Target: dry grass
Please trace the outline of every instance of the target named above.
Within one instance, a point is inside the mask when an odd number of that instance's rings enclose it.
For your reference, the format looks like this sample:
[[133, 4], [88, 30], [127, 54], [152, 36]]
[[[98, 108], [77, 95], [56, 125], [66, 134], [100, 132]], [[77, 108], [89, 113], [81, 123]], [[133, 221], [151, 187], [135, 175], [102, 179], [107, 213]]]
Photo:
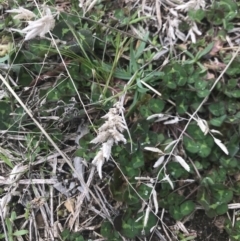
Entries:
[[[6, 224], [9, 217], [14, 233], [18, 230], [28, 230], [28, 240], [32, 241], [43, 240], [60, 240], [60, 234], [65, 227], [76, 232], [81, 232], [89, 239], [96, 240], [106, 240], [98, 233], [103, 220], [109, 220], [113, 225], [114, 219], [124, 207], [122, 203], [118, 203], [112, 199], [107, 185], [111, 178], [111, 173], [102, 175], [101, 170], [104, 160], [98, 168], [98, 173], [103, 180], [99, 179], [94, 165], [85, 162], [83, 158], [72, 156], [79, 147], [78, 142], [89, 130], [88, 121], [91, 129], [94, 129], [93, 120], [87, 110], [88, 109], [76, 87], [63, 57], [53, 36], [51, 37], [64, 66], [66, 74], [75, 88], [77, 97], [82, 105], [88, 120], [81, 123], [75, 131], [70, 129], [62, 133], [64, 137], [64, 143], [57, 143], [46, 127], [44, 121], [53, 120], [55, 124], [62, 122], [50, 107], [52, 116], [46, 116], [45, 120], [36, 117], [36, 109], [40, 107], [46, 96], [40, 98], [38, 90], [26, 90], [19, 93], [11, 86], [18, 85], [16, 80], [9, 84], [9, 72], [1, 73], [2, 88], [6, 94], [11, 95], [16, 106], [22, 106], [23, 112], [16, 119], [18, 136], [8, 130], [1, 130], [0, 167], [0, 185], [1, 189], [0, 208], [1, 223], [7, 240], [9, 229]], [[178, 28], [180, 20], [186, 17], [185, 12], [193, 1], [186, 3], [178, 4], [174, 1], [129, 1], [119, 1], [119, 5], [126, 4], [131, 9], [138, 9], [138, 17], [148, 17], [144, 21], [149, 28], [151, 19], [151, 24], [157, 28], [156, 35], [161, 35], [163, 49], [157, 52], [155, 59], [165, 57], [163, 65], [167, 64], [170, 58], [170, 51], [177, 54], [174, 44], [180, 39], [185, 43], [189, 41], [194, 42], [201, 33], [196, 24], [191, 22], [192, 26], [187, 35], [183, 34]], [[170, 227], [164, 223], [165, 210], [163, 209], [160, 216], [155, 199], [155, 190], [160, 173], [164, 172], [166, 166], [176, 151], [189, 124], [196, 119], [199, 111], [208, 98], [206, 97], [194, 113], [190, 114], [187, 122], [164, 163], [165, 163], [156, 176], [155, 180], [144, 180], [144, 183], [152, 188], [152, 193], [148, 201], [142, 200], [143, 206], [146, 207], [145, 223], [150, 211], [157, 216], [159, 223], [153, 230], [152, 235], [149, 240], [169, 240], [178, 239], [172, 230], [179, 230], [186, 235], [190, 234], [184, 225], [185, 220]], [[239, 53], [240, 47], [238, 47], [228, 64], [217, 78], [210, 91], [214, 89], [232, 62]], [[84, 12], [84, 16], [92, 10], [97, 1], [83, 1], [79, 0]], [[21, 121], [25, 123], [24, 118], [28, 118], [28, 124], [34, 125], [40, 131], [29, 133]], [[132, 27], [132, 34], [141, 39], [143, 38], [141, 31]], [[121, 170], [116, 161], [110, 157], [111, 148], [103, 158], [110, 159]], [[204, 1], [197, 1], [196, 7], [205, 8]], [[230, 204], [229, 209], [238, 209], [240, 204]], [[156, 94], [161, 94], [157, 91], [143, 82], [144, 85]], [[126, 139], [120, 134], [115, 142], [122, 141]], [[47, 149], [39, 149], [42, 143], [46, 143]], [[133, 188], [126, 176], [122, 173], [129, 186]], [[16, 236], [17, 241], [26, 240], [20, 236]], [[10, 218], [14, 210], [17, 217]], [[230, 218], [234, 224], [235, 214]], [[164, 11], [160, 11], [161, 3], [164, 7]], [[138, 240], [147, 240], [140, 236]], [[93, 143], [101, 143], [104, 141], [100, 140]], [[161, 232], [156, 228], [162, 226]], [[124, 125], [124, 119], [119, 122]], [[124, 91], [127, 95], [127, 86]], [[46, 63], [42, 62], [43, 68]], [[120, 117], [121, 111], [117, 115]], [[64, 106], [69, 109], [73, 108]]]

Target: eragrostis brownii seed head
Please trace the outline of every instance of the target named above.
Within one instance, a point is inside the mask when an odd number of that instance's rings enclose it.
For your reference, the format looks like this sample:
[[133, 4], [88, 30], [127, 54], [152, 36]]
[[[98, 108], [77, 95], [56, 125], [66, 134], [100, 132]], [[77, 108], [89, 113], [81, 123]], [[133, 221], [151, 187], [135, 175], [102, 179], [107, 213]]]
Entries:
[[5, 12], [12, 13], [16, 13], [18, 14], [14, 16], [13, 19], [24, 20], [29, 20], [36, 17], [36, 15], [31, 11], [27, 9], [20, 7], [17, 9], [8, 10]]
[[[19, 29], [15, 29], [11, 28], [12, 31], [14, 31], [25, 34], [25, 40], [29, 40], [34, 38], [38, 36], [43, 37], [51, 30], [54, 28], [55, 24], [55, 20], [50, 9], [47, 7], [45, 7], [43, 13], [42, 12], [42, 17], [34, 21], [28, 21], [28, 26], [21, 30]], [[36, 15], [27, 9], [20, 8], [18, 9], [9, 10], [9, 12], [13, 13], [17, 13], [19, 14], [15, 16], [15, 18], [22, 19], [30, 19]]]
[[100, 178], [102, 178], [102, 167], [104, 163], [104, 162], [109, 160], [111, 154], [111, 150], [114, 143], [117, 144], [120, 142], [126, 143], [127, 142], [123, 134], [122, 133], [125, 128], [126, 130], [126, 127], [122, 118], [120, 115], [124, 109], [120, 102], [118, 102], [114, 104], [114, 108], [111, 108], [107, 114], [101, 118], [105, 119], [105, 123], [99, 128], [99, 132], [97, 136], [90, 142], [96, 144], [100, 143], [101, 147], [92, 162], [97, 168], [98, 173]]

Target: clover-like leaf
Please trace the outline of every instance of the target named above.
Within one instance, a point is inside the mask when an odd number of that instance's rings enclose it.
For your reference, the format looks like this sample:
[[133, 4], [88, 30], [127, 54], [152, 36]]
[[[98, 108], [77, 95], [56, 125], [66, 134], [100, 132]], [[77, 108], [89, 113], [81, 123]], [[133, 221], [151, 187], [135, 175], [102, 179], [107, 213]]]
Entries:
[[189, 201], [186, 201], [180, 205], [180, 209], [181, 213], [185, 216], [189, 215], [190, 213], [194, 211], [195, 207], [195, 205], [192, 201], [188, 200]]
[[183, 139], [184, 141], [184, 145], [187, 151], [189, 151], [191, 153], [198, 153], [200, 147], [198, 142], [197, 144], [197, 142], [193, 140], [188, 137], [184, 137]]

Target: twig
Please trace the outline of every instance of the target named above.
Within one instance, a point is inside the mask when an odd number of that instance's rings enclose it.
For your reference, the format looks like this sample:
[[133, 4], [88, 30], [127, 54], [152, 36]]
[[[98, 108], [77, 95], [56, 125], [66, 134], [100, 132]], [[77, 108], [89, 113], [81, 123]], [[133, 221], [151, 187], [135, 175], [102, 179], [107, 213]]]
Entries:
[[6, 241], [8, 241], [8, 237], [5, 224], [3, 216], [1, 204], [0, 207], [0, 214], [2, 222], [4, 233]]

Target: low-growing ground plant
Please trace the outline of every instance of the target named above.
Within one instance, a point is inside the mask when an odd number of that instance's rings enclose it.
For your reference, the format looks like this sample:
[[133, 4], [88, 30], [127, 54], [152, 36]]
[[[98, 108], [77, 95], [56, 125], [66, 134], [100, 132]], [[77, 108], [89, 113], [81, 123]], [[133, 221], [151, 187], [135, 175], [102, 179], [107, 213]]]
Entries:
[[0, 77], [1, 81], [0, 98], [0, 214], [0, 240], [64, 240], [68, 241], [105, 240], [118, 241], [149, 240], [209, 240], [240, 240], [238, 213], [239, 205], [239, 143], [240, 93], [238, 80], [239, 76], [239, 3], [233, 0], [207, 1], [143, 1], [74, 1], [37, 2], [1, 1], [0, 38]]

